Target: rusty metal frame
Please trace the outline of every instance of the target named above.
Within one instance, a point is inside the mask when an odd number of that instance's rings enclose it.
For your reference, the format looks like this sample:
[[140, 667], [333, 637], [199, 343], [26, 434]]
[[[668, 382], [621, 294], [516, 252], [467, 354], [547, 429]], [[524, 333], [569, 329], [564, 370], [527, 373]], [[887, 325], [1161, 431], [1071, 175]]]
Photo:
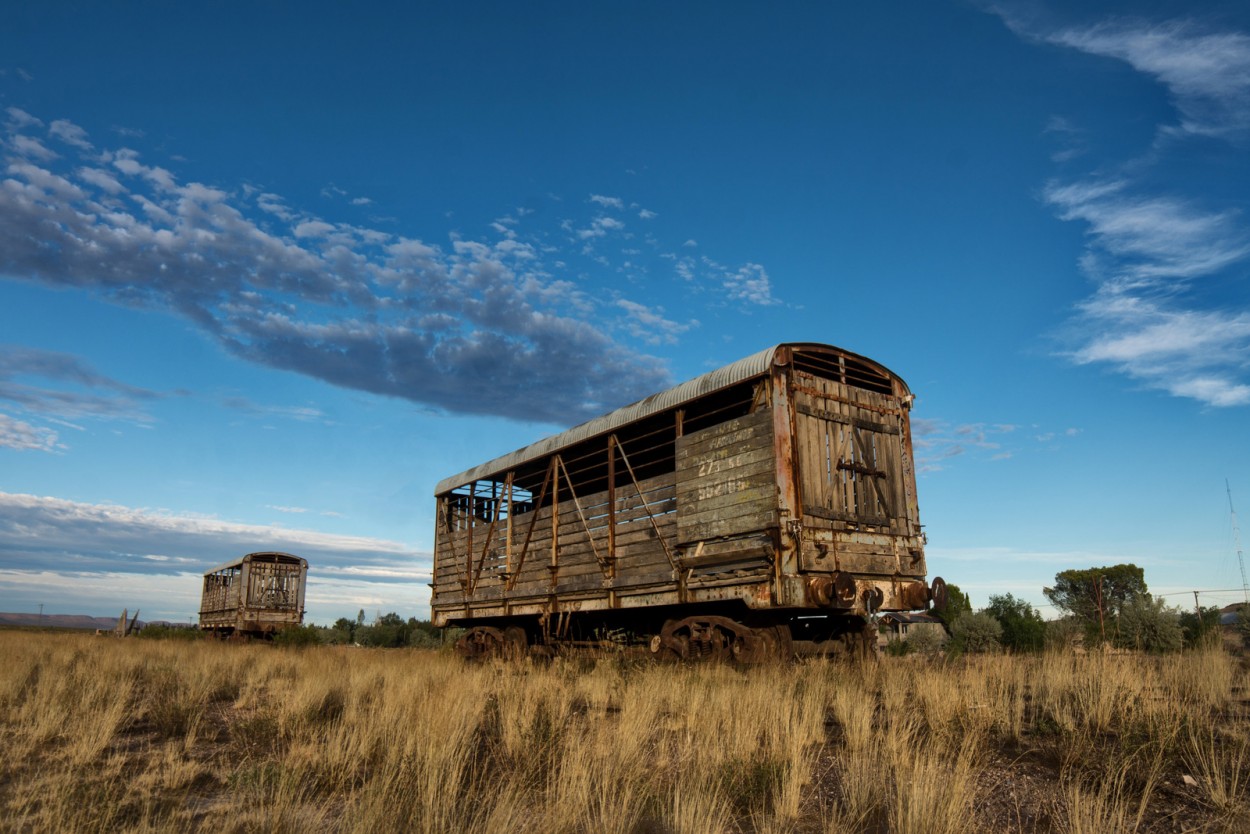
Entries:
[[465, 574], [460, 583], [467, 597], [471, 592], [470, 587], [472, 579], [473, 545], [473, 531], [475, 526], [474, 519], [474, 507], [476, 500], [476, 491], [477, 481], [473, 481], [469, 486], [466, 526], [465, 559]]
[[[870, 467], [865, 463], [861, 465], [864, 471], [859, 473], [869, 476], [886, 518], [894, 518], [894, 512], [892, 504], [886, 497], [881, 485], [881, 479], [886, 478], [888, 474], [875, 467], [879, 466], [874, 446], [874, 453], [871, 457], [874, 467]], [[852, 425], [850, 428], [856, 445], [859, 449], [862, 458], [865, 462], [870, 459], [864, 439], [858, 427]]]
[[573, 487], [573, 481], [561, 456], [556, 454], [555, 459], [563, 472], [575, 508], [581, 521], [591, 547], [592, 552], [602, 571], [606, 571], [608, 567], [608, 562], [605, 558], [600, 556], [595, 540], [580, 504], [578, 497]]
[[[515, 571], [510, 573], [506, 587], [507, 592], [513, 590], [522, 570], [543, 501], [546, 496], [553, 472], [555, 468], [554, 461], [550, 461], [547, 468], [539, 495], [534, 504], [534, 510], [518, 560]], [[556, 514], [556, 505], [554, 501], [551, 506], [553, 518]]]
[[676, 568], [676, 564], [668, 544], [665, 540], [651, 511], [649, 503], [641, 490], [640, 485], [623, 447], [613, 433], [611, 437], [620, 453], [636, 491], [658, 540], [663, 548], [665, 555], [671, 567]]
[[[487, 555], [490, 551], [494, 540], [500, 513], [499, 497], [495, 493], [495, 486], [492, 484], [492, 498], [494, 505], [491, 521], [486, 534], [481, 553], [478, 559], [477, 567], [473, 572], [466, 591], [470, 595], [475, 593]], [[513, 473], [509, 472], [506, 477], [505, 484], [509, 494], [508, 517], [511, 520], [511, 493]], [[477, 518], [472, 513], [471, 507], [470, 517]]]
[[608, 479], [607, 497], [608, 501], [608, 556], [610, 563], [610, 578], [615, 578], [617, 573], [616, 532], [616, 449], [618, 444], [615, 434], [609, 436], [607, 444], [608, 459], [607, 463]]

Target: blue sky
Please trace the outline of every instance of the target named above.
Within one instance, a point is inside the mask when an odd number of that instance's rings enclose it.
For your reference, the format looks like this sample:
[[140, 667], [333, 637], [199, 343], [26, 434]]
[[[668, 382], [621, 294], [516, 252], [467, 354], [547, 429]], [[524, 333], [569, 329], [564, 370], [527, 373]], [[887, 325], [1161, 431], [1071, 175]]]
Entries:
[[[969, 591], [976, 605], [1003, 591], [1043, 604], [1041, 589], [1059, 570], [1132, 560], [1174, 605], [1192, 605], [1190, 591], [1241, 587], [1224, 479], [1250, 518], [1250, 10], [1238, 3], [884, 3], [856, 9], [826, 4], [399, 4], [347, 9], [340, 4], [90, 4], [49, 2], [5, 10], [0, 42], [0, 610], [104, 614], [139, 606], [145, 618], [187, 619], [197, 610], [200, 573], [248, 550], [287, 549], [310, 558], [309, 618], [322, 623], [360, 610], [427, 617], [434, 483], [483, 460], [783, 340], [832, 342], [886, 363], [911, 385], [930, 570]], [[1238, 600], [1237, 591], [1201, 595], [1205, 605]]]

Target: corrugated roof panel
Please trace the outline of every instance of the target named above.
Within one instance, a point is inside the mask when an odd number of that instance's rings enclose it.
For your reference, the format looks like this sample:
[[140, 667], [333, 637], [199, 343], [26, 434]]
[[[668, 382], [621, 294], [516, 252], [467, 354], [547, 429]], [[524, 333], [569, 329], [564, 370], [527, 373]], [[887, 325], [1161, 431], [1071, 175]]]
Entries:
[[275, 556], [281, 558], [274, 560], [258, 560], [262, 561], [275, 561], [283, 563], [297, 563], [306, 564], [306, 560], [293, 554], [276, 551], [262, 551], [248, 554], [217, 566], [205, 572], [206, 575], [222, 571], [228, 568], [239, 567], [249, 558], [261, 556]]
[[786, 343], [773, 346], [723, 367], [566, 430], [442, 480], [436, 485], [435, 494], [441, 495], [457, 487], [511, 470], [528, 461], [549, 455], [567, 446], [608, 432], [639, 419], [670, 409], [768, 372], [778, 351], [787, 347], [799, 350], [829, 351], [851, 357], [881, 370], [884, 375], [894, 378], [893, 374], [875, 362], [832, 346], [815, 343]]

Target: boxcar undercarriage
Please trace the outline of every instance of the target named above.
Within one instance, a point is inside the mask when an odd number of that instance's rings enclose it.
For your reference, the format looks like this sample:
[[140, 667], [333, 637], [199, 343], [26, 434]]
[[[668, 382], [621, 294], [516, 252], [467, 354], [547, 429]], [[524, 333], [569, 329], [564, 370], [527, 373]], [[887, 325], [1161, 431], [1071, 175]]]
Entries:
[[613, 653], [664, 660], [733, 662], [747, 664], [814, 656], [862, 657], [875, 652], [877, 630], [872, 617], [819, 615], [808, 612], [752, 612], [739, 604], [699, 606], [663, 606], [615, 617], [602, 612], [568, 612], [545, 618], [506, 618], [472, 624], [456, 643], [457, 652], [468, 658], [508, 658], [561, 656], [586, 652]]

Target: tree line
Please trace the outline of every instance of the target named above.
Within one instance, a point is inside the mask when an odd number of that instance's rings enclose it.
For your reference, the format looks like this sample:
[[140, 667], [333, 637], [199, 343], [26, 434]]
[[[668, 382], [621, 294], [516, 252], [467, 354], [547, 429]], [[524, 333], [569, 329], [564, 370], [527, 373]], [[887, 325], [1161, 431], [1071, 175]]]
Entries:
[[439, 648], [449, 637], [430, 622], [411, 617], [406, 620], [396, 613], [377, 614], [372, 622], [367, 622], [362, 608], [354, 620], [342, 616], [330, 626], [307, 625], [283, 631], [275, 636], [275, 642], [287, 645], [354, 645], [366, 647], [395, 648], [409, 647], [420, 648]]
[[[989, 605], [974, 612], [968, 595], [955, 585], [948, 585], [948, 604], [941, 616], [950, 637], [945, 647], [939, 634], [914, 631], [906, 641], [912, 645], [896, 647], [896, 651], [935, 651], [942, 647], [953, 653], [994, 651], [1037, 652], [1047, 647], [1106, 646], [1162, 653], [1219, 640], [1220, 611], [1216, 606], [1188, 610], [1167, 605], [1164, 598], [1149, 594], [1142, 567], [1130, 563], [1063, 571], [1056, 574], [1054, 585], [1043, 588], [1043, 594], [1061, 616], [1048, 622], [1032, 604], [1009, 593], [989, 596]], [[1250, 639], [1250, 611], [1242, 610], [1238, 625], [1245, 638]]]

